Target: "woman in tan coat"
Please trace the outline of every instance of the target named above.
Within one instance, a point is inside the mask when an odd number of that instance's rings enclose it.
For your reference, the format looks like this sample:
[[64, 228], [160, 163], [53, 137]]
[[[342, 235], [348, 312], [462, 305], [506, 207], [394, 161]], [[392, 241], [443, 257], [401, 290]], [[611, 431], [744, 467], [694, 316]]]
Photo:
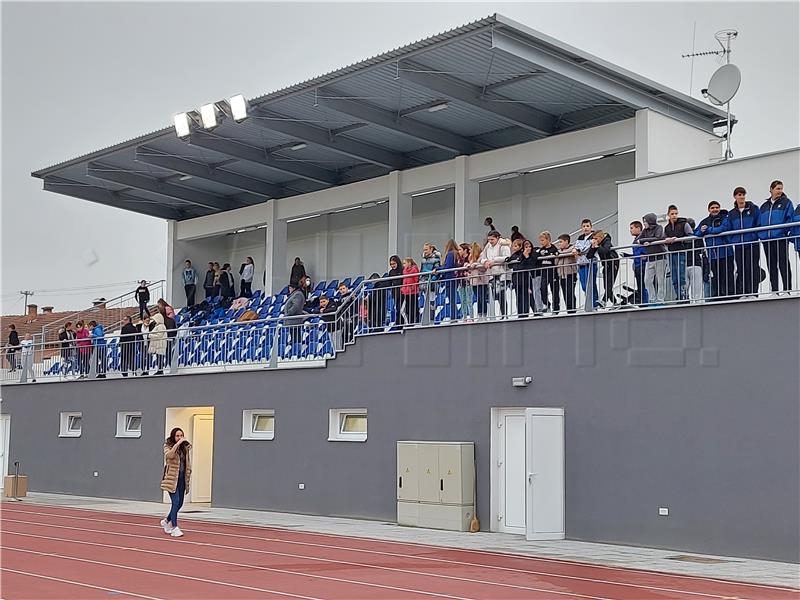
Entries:
[[189, 452], [191, 445], [185, 438], [183, 430], [177, 427], [172, 429], [170, 436], [166, 439], [164, 447], [164, 472], [160, 488], [169, 493], [171, 501], [171, 509], [167, 517], [160, 522], [165, 532], [174, 537], [182, 537], [183, 533], [178, 526], [178, 512], [183, 504], [185, 494], [188, 493], [191, 471]]

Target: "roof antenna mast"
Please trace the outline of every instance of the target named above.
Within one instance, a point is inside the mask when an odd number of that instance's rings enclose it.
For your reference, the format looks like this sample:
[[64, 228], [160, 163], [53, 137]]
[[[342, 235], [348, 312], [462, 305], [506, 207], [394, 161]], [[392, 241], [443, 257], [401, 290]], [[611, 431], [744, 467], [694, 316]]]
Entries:
[[730, 62], [731, 48], [731, 42], [737, 38], [738, 31], [731, 29], [724, 29], [715, 33], [715, 38], [720, 46], [720, 50], [694, 52], [682, 55], [682, 58], [689, 58], [693, 61], [695, 57], [706, 56], [716, 56], [720, 58], [724, 57], [726, 63], [715, 71], [710, 80], [707, 88], [701, 90], [702, 95], [713, 104], [719, 106], [726, 105], [726, 148], [724, 160], [728, 160], [733, 157], [731, 146], [731, 138], [732, 126], [730, 112], [730, 102], [737, 92], [741, 83], [741, 73], [738, 67]]

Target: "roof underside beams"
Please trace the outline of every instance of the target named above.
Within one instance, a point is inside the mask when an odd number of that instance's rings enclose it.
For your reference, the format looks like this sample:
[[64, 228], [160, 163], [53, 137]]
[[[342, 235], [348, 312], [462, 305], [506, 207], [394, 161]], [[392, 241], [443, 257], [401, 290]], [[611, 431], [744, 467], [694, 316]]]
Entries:
[[304, 123], [298, 120], [263, 109], [255, 108], [255, 113], [251, 119], [253, 124], [273, 131], [277, 131], [294, 137], [300, 140], [318, 145], [349, 157], [379, 165], [392, 169], [402, 169], [405, 165], [405, 159], [403, 155], [340, 135], [335, 137], [329, 130]]
[[624, 105], [637, 108], [651, 108], [692, 125], [708, 131], [713, 131], [711, 120], [700, 117], [696, 112], [688, 110], [674, 102], [664, 99], [656, 89], [649, 93], [631, 84], [627, 85], [618, 79], [614, 79], [580, 61], [572, 61], [554, 52], [529, 44], [506, 32], [496, 30], [492, 37], [492, 45], [494, 49], [524, 60], [545, 70], [558, 73], [574, 81], [592, 88]]
[[[493, 95], [499, 84], [495, 84], [492, 90], [486, 90], [466, 83], [448, 75], [434, 74], [432, 68], [407, 61], [402, 64], [401, 77], [418, 85], [469, 105], [494, 114], [501, 117], [513, 125], [519, 126], [539, 134], [549, 135], [553, 133], [555, 128], [555, 117], [549, 113], [521, 104], [514, 104], [509, 98]], [[527, 79], [533, 74], [527, 74], [515, 78], [515, 82]], [[500, 82], [506, 84], [510, 82]]]
[[280, 197], [293, 195], [295, 192], [285, 186], [272, 184], [261, 180], [231, 172], [212, 164], [204, 164], [171, 155], [146, 146], [139, 146], [136, 150], [135, 160], [145, 163], [174, 171], [186, 175], [222, 184], [243, 191], [261, 195], [265, 197]]
[[238, 199], [194, 190], [153, 178], [121, 170], [112, 166], [97, 162], [90, 162], [87, 169], [87, 174], [91, 177], [145, 191], [165, 197], [177, 199], [189, 204], [216, 211], [241, 208], [249, 204]]
[[44, 177], [44, 190], [110, 206], [166, 219], [180, 220], [200, 215], [176, 207], [135, 197], [123, 191], [113, 191], [100, 186], [93, 186], [56, 176], [51, 175]]
[[[269, 167], [274, 170], [280, 171], [321, 184], [326, 187], [339, 183], [336, 173], [311, 164], [284, 160], [279, 156], [268, 152], [264, 149], [213, 134], [202, 131], [194, 131], [187, 140], [189, 144], [212, 150], [233, 157]], [[253, 120], [255, 124], [260, 124], [257, 120]]]

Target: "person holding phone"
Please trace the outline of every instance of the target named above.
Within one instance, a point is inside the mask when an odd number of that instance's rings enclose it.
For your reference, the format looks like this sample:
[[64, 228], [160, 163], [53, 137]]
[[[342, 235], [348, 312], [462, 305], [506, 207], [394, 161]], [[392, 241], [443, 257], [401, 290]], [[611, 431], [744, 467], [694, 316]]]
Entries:
[[161, 489], [169, 493], [171, 501], [171, 509], [166, 518], [162, 519], [160, 523], [165, 532], [173, 537], [180, 537], [184, 535], [178, 525], [178, 512], [183, 504], [185, 494], [188, 492], [191, 473], [189, 452], [191, 445], [186, 439], [182, 429], [176, 427], [171, 430], [170, 436], [165, 440], [164, 448], [164, 470], [161, 482]]

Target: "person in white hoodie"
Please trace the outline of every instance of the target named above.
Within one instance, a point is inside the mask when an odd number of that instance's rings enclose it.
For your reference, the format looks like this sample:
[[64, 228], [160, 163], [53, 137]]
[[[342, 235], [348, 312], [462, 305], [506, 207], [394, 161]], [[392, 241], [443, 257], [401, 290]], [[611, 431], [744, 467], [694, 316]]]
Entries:
[[506, 260], [510, 255], [510, 249], [509, 245], [502, 243], [500, 233], [494, 230], [487, 235], [487, 242], [481, 254], [480, 259], [489, 278], [490, 299], [490, 309], [494, 309], [494, 299], [499, 300], [501, 318], [505, 318], [507, 313], [506, 298], [506, 292], [510, 278], [510, 274], [505, 264]]
[[25, 334], [24, 338], [21, 342], [21, 362], [22, 370], [20, 378], [20, 383], [26, 383], [28, 380], [28, 375], [30, 375], [31, 382], [36, 382], [33, 366], [34, 360], [34, 346], [31, 334]]
[[248, 298], [252, 296], [252, 283], [254, 272], [254, 262], [252, 257], [248, 256], [242, 266], [240, 273], [241, 273], [240, 290], [240, 296]]

